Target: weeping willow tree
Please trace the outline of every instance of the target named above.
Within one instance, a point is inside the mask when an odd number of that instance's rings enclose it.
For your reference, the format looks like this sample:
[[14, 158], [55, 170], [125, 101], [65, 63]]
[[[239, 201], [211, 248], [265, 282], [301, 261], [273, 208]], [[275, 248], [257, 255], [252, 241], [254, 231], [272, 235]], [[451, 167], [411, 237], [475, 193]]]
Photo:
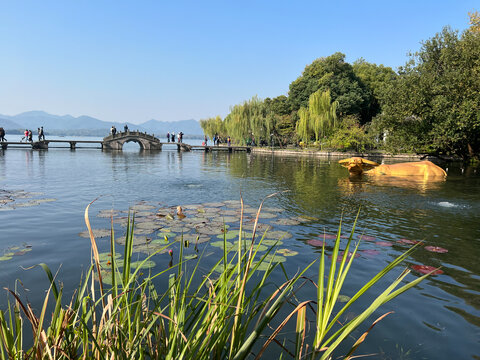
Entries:
[[204, 132], [204, 134], [211, 138], [213, 138], [215, 134], [217, 134], [221, 137], [226, 137], [227, 133], [225, 129], [225, 125], [220, 116], [216, 116], [215, 118], [209, 118], [200, 120], [200, 125], [202, 129]]
[[310, 121], [309, 110], [303, 107], [301, 107], [298, 112], [299, 120], [296, 125], [296, 131], [297, 135], [301, 140], [305, 145], [309, 142], [310, 138], [311, 129], [310, 128]]
[[315, 140], [317, 143], [321, 137], [328, 137], [336, 126], [337, 117], [336, 113], [338, 105], [337, 101], [331, 102], [330, 90], [324, 91], [319, 90], [310, 95], [308, 110], [310, 119], [311, 127], [315, 135]]
[[232, 108], [230, 114], [225, 119], [225, 128], [232, 141], [238, 144], [244, 144], [253, 136], [257, 142], [262, 138], [268, 138], [267, 134], [266, 117], [266, 107], [263, 101], [256, 96], [242, 104], [236, 105]]

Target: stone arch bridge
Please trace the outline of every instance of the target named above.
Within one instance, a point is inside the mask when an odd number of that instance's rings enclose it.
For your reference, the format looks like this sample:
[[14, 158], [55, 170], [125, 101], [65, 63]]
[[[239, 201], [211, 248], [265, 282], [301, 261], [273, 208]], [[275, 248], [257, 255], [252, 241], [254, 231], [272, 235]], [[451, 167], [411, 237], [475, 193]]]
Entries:
[[[102, 146], [104, 150], [122, 150], [124, 144], [128, 142], [137, 142], [140, 146], [141, 150], [162, 150], [162, 142], [157, 138], [153, 135], [136, 131], [128, 131], [126, 132], [120, 132], [114, 135], [110, 135], [104, 138]], [[189, 151], [191, 148], [188, 144], [178, 143], [177, 146], [179, 151]]]

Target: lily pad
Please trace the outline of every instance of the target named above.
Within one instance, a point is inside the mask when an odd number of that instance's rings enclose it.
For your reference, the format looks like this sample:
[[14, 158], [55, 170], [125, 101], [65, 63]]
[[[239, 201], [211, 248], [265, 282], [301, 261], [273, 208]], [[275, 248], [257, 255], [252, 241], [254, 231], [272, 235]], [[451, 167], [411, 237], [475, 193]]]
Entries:
[[[223, 248], [224, 246], [224, 241], [214, 241], [216, 242], [211, 242], [210, 245], [216, 247]], [[234, 245], [230, 242], [227, 241], [225, 245], [226, 245], [227, 249], [231, 249]]]
[[[107, 237], [111, 236], [111, 230], [109, 229], [92, 229], [94, 237], [97, 238]], [[80, 236], [84, 238], [90, 238], [90, 236], [88, 230], [82, 232], [80, 232], [79, 235]]]
[[265, 256], [264, 261], [268, 263], [271, 261], [273, 263], [282, 263], [287, 261], [286, 257], [276, 254], [275, 255], [269, 254]]
[[284, 243], [280, 240], [264, 239], [262, 242], [262, 244], [269, 247], [274, 246], [274, 245], [279, 246], [283, 244]]
[[156, 208], [155, 206], [146, 204], [139, 204], [132, 206], [130, 209], [137, 212], [138, 211], [152, 210]]
[[366, 241], [375, 241], [376, 239], [377, 238], [373, 236], [363, 235], [359, 235], [360, 239]]
[[[143, 236], [134, 236], [133, 240], [133, 244], [135, 245], [140, 244], [144, 244], [148, 243], [147, 237]], [[122, 236], [115, 239], [115, 242], [121, 245], [125, 245], [126, 237], [127, 236]]]
[[411, 266], [412, 270], [413, 270], [419, 273], [424, 274], [432, 273], [432, 275], [436, 275], [443, 274], [443, 271], [440, 269], [436, 268], [432, 266], [422, 265], [413, 265]]
[[278, 231], [271, 231], [267, 232], [267, 236], [270, 238], [277, 239], [287, 239], [292, 237], [292, 234], [286, 231], [276, 230]]
[[298, 252], [296, 251], [284, 248], [282, 249], [277, 250], [277, 254], [279, 254], [287, 257], [291, 256], [295, 256], [298, 255]]
[[[99, 253], [99, 258], [100, 262], [111, 260], [112, 256], [113, 255], [109, 252], [104, 252], [106, 253]], [[117, 252], [115, 255], [115, 259], [119, 260], [122, 256], [121, 254]]]
[[283, 212], [284, 210], [283, 208], [275, 207], [262, 207], [262, 211], [264, 211], [272, 213], [276, 213]]
[[258, 267], [255, 269], [258, 271], [267, 271], [270, 267], [274, 265], [274, 263], [270, 264], [270, 263], [264, 260], [260, 264], [256, 261], [252, 262], [252, 268], [254, 268], [258, 263]]
[[113, 217], [117, 216], [119, 212], [116, 210], [110, 209], [106, 209], [108, 210], [101, 210], [97, 215], [97, 217], [104, 218], [109, 218], [113, 216]]
[[449, 251], [446, 249], [441, 247], [433, 246], [424, 246], [425, 250], [432, 252], [439, 253], [446, 253]]
[[264, 219], [272, 219], [277, 217], [277, 214], [267, 212], [263, 212], [263, 211], [259, 214], [259, 218]]
[[386, 247], [390, 247], [394, 245], [390, 242], [386, 241], [376, 241], [375, 244], [379, 246]]
[[4, 256], [6, 255], [0, 257], [0, 261], [4, 261], [11, 260], [12, 258], [12, 256]]
[[289, 226], [299, 225], [300, 223], [298, 220], [289, 218], [279, 218], [281, 219], [274, 220], [269, 223], [276, 225]]
[[350, 301], [351, 298], [350, 297], [346, 295], [342, 295], [340, 294], [337, 299], [340, 303], [345, 303], [349, 301]]
[[415, 240], [411, 240], [403, 238], [399, 240], [396, 242], [409, 245], [414, 245], [420, 242], [421, 241]]
[[225, 222], [226, 223], [238, 223], [240, 220], [240, 216], [234, 217], [236, 216], [223, 216], [222, 218]]
[[221, 207], [225, 205], [223, 202], [211, 202], [209, 203], [204, 203], [203, 206], [210, 207]]
[[[198, 243], [198, 244], [206, 242], [210, 240], [210, 237], [205, 235], [197, 234], [184, 234], [183, 237], [183, 241], [188, 241], [192, 244]], [[177, 241], [181, 241], [182, 239], [182, 235], [179, 235], [175, 237], [176, 242]]]
[[131, 268], [135, 269], [139, 267], [140, 267], [143, 269], [147, 269], [152, 268], [156, 266], [156, 264], [155, 262], [151, 260], [148, 260], [142, 264], [143, 261], [139, 261], [131, 262], [130, 267], [131, 265]]
[[366, 250], [362, 250], [361, 252], [366, 255], [371, 256], [375, 256], [381, 253], [380, 252], [380, 251], [373, 249], [364, 249]]

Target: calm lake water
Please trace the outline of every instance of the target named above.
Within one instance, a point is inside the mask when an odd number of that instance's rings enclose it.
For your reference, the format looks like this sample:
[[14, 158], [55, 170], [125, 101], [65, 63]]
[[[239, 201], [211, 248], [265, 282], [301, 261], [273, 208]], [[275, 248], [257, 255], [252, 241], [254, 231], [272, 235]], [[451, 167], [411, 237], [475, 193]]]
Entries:
[[[90, 220], [94, 229], [109, 229], [109, 219], [97, 216], [103, 210], [116, 209], [120, 219], [130, 207], [137, 206], [140, 220], [159, 209], [182, 205], [194, 212], [196, 208], [188, 205], [209, 203], [205, 207], [218, 209], [217, 214], [231, 214], [234, 201], [242, 195], [246, 204], [256, 208], [265, 196], [277, 192], [284, 192], [266, 201], [266, 212], [273, 217], [262, 219], [263, 223], [277, 222], [273, 230], [287, 231], [292, 236], [284, 239], [281, 248], [297, 251], [299, 255], [288, 257], [284, 265], [291, 275], [319, 256], [321, 249], [307, 242], [335, 233], [343, 215], [343, 233], [349, 234], [359, 208], [361, 213], [355, 234], [366, 236], [360, 245], [360, 257], [355, 260], [343, 294], [350, 296], [390, 261], [409, 247], [400, 240], [423, 240], [426, 245], [448, 249], [446, 253], [432, 252], [421, 246], [404, 264], [404, 268], [414, 265], [442, 266], [443, 274], [432, 277], [383, 307], [355, 334], [356, 338], [380, 315], [389, 311], [396, 312], [379, 323], [360, 347], [356, 354], [373, 354], [372, 359], [480, 359], [480, 190], [480, 172], [473, 168], [461, 169], [460, 165], [448, 164], [448, 181], [434, 184], [377, 180], [369, 178], [349, 179], [346, 169], [339, 166], [336, 160], [271, 156], [241, 153], [235, 154], [191, 152], [181, 153], [166, 148], [160, 152], [140, 152], [137, 144], [130, 144], [121, 152], [103, 152], [98, 149], [51, 149], [44, 151], [9, 149], [0, 153], [0, 199], [10, 196], [16, 201], [0, 204], [0, 255], [8, 255], [0, 263], [0, 287], [17, 288], [38, 310], [48, 282], [42, 269], [33, 265], [45, 262], [54, 272], [59, 268], [58, 278], [70, 292], [78, 285], [82, 273], [90, 263], [90, 240], [78, 235], [86, 229], [83, 218], [85, 208], [92, 200], [97, 199], [91, 207]], [[401, 268], [393, 272], [341, 321], [347, 320], [360, 312], [362, 307], [401, 273]], [[219, 258], [218, 248], [209, 245], [206, 268]], [[158, 268], [165, 268], [169, 260], [168, 253], [154, 256]], [[97, 240], [101, 251], [108, 251], [108, 237]], [[121, 222], [115, 224], [116, 233], [121, 236], [123, 229]], [[302, 292], [311, 299], [316, 296], [313, 289]], [[0, 306], [5, 309], [6, 296], [0, 296]], [[285, 225], [278, 219], [286, 219], [297, 225]], [[412, 271], [408, 279], [415, 279], [419, 274]], [[279, 272], [276, 276], [280, 284], [284, 279]], [[315, 279], [315, 270], [307, 274]], [[327, 244], [334, 242], [327, 237]]]

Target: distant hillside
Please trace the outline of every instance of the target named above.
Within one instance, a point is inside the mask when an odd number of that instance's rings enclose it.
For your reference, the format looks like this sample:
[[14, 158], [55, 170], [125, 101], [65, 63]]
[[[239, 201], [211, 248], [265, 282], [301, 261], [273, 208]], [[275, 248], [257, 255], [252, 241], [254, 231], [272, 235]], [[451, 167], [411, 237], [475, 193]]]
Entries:
[[[34, 130], [43, 125], [45, 133], [55, 135], [71, 135], [94, 136], [105, 136], [109, 131], [112, 125], [116, 127], [118, 131], [123, 131], [125, 123], [103, 121], [89, 116], [84, 116], [74, 117], [70, 115], [54, 115], [41, 111], [29, 111], [14, 116], [4, 115], [0, 115], [0, 125], [7, 130], [20, 130], [28, 128]], [[161, 137], [167, 133], [172, 131], [177, 132], [181, 131], [186, 135], [201, 135], [203, 132], [198, 121], [192, 119], [188, 120], [166, 122], [153, 119], [141, 124], [135, 124], [127, 122], [129, 129], [155, 134]]]
[[0, 118], [0, 127], [2, 127], [5, 129], [19, 129], [23, 127], [19, 124], [15, 122], [8, 119], [2, 118]]

